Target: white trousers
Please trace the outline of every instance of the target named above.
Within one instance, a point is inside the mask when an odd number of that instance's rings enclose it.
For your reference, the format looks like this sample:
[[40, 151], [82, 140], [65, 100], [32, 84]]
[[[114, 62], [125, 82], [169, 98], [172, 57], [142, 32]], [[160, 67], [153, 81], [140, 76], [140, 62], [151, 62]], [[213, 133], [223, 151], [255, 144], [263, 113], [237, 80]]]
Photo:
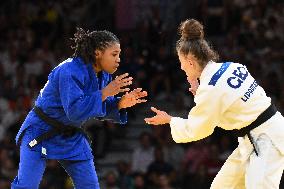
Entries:
[[258, 156], [253, 152], [253, 148], [248, 139], [248, 137], [243, 138], [239, 138], [239, 145], [234, 151], [228, 158], [211, 185], [211, 189], [279, 189], [279, 186], [284, 167], [284, 156], [280, 152], [273, 144], [270, 138], [265, 134], [261, 134], [254, 140], [258, 152]]

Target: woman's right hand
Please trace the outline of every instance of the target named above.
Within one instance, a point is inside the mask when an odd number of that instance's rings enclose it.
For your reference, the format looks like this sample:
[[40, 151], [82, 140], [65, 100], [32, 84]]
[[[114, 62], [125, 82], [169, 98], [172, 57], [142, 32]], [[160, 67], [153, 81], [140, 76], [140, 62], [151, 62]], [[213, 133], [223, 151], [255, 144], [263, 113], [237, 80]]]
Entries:
[[172, 116], [171, 116], [164, 111], [159, 110], [154, 107], [151, 107], [151, 109], [155, 114], [156, 112], [156, 115], [150, 118], [146, 118], [144, 119], [147, 124], [158, 125], [169, 124], [171, 120]]
[[107, 97], [117, 95], [119, 93], [123, 92], [127, 92], [131, 89], [129, 88], [124, 88], [132, 84], [132, 77], [128, 77], [129, 74], [127, 73], [123, 74], [118, 76], [112, 81], [104, 88], [102, 90], [102, 100], [104, 101]]

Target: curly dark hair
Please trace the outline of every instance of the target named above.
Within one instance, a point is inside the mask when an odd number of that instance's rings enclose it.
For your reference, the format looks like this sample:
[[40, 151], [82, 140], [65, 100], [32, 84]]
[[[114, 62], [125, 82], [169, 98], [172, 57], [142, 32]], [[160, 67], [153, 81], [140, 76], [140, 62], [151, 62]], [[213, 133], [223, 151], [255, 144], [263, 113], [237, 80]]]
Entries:
[[94, 62], [94, 51], [97, 50], [104, 50], [108, 47], [115, 43], [120, 43], [118, 38], [114, 34], [110, 32], [105, 30], [99, 31], [95, 31], [89, 32], [89, 30], [85, 31], [85, 30], [81, 28], [77, 28], [77, 30], [75, 34], [74, 33], [74, 38], [71, 38], [74, 44], [70, 47], [75, 50], [74, 51], [73, 57], [81, 57], [84, 61], [86, 63], [90, 63]]

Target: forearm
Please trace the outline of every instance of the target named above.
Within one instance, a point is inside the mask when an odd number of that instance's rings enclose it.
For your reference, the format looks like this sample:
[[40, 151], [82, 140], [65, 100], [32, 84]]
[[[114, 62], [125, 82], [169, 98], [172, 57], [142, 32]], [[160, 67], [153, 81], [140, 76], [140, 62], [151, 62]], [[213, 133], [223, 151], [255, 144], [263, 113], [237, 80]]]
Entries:
[[191, 123], [190, 120], [177, 117], [173, 117], [170, 122], [171, 132], [173, 138], [175, 142], [180, 143], [192, 142], [195, 141], [205, 138], [213, 133], [214, 129], [214, 128], [210, 126], [211, 125], [207, 123], [203, 123], [197, 124], [193, 119]]
[[62, 97], [62, 104], [64, 108], [66, 115], [70, 120], [75, 121], [83, 121], [88, 119], [92, 117], [98, 117], [105, 116], [105, 107], [104, 103], [101, 102], [101, 95], [100, 91], [96, 91], [98, 92], [93, 93], [90, 95], [83, 95], [74, 99], [70, 97], [66, 96]]
[[119, 107], [120, 102], [119, 104], [121, 98], [119, 97], [111, 97], [107, 98], [105, 102], [106, 102], [106, 114], [105, 119], [109, 119], [110, 120], [121, 124], [125, 124], [127, 121], [127, 113], [124, 108]]
[[123, 104], [121, 102], [121, 100], [119, 100], [118, 104], [117, 108], [118, 106], [118, 110], [122, 110], [121, 109], [126, 107], [123, 107]]

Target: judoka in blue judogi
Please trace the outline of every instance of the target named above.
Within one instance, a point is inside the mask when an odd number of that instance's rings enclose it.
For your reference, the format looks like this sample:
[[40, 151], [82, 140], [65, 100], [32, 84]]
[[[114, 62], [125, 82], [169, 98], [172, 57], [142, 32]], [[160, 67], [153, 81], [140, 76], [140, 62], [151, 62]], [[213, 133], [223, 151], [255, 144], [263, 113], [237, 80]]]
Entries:
[[[12, 183], [10, 188], [17, 189], [34, 189], [38, 188], [46, 166], [46, 159], [54, 159], [59, 161], [71, 178], [76, 188], [81, 189], [99, 189], [99, 184], [93, 160], [90, 144], [84, 132], [79, 132], [81, 127], [87, 120], [96, 118], [103, 119], [107, 119], [122, 124], [127, 123], [127, 115], [125, 108], [147, 100], [139, 99], [148, 95], [140, 89], [135, 89], [119, 98], [109, 94], [116, 94], [122, 91], [129, 91], [125, 88], [132, 83], [132, 78], [125, 74], [112, 82], [111, 74], [115, 72], [120, 62], [119, 56], [120, 50], [119, 42], [115, 35], [107, 31], [102, 31], [86, 32], [79, 28], [75, 36], [77, 45], [73, 57], [66, 60], [53, 69], [48, 77], [48, 81], [42, 89], [35, 103], [35, 107], [30, 111], [22, 125], [16, 137], [16, 141], [20, 146], [20, 160], [18, 174]], [[40, 111], [51, 120], [61, 124], [61, 127], [68, 128], [76, 128], [75, 131], [67, 136], [57, 131], [50, 136], [48, 136], [41, 141], [37, 138], [53, 130], [55, 127], [36, 113], [35, 108]], [[87, 43], [91, 43], [91, 47], [88, 52], [94, 53], [95, 63], [89, 63], [86, 61], [91, 61], [86, 54], [83, 47]]]

